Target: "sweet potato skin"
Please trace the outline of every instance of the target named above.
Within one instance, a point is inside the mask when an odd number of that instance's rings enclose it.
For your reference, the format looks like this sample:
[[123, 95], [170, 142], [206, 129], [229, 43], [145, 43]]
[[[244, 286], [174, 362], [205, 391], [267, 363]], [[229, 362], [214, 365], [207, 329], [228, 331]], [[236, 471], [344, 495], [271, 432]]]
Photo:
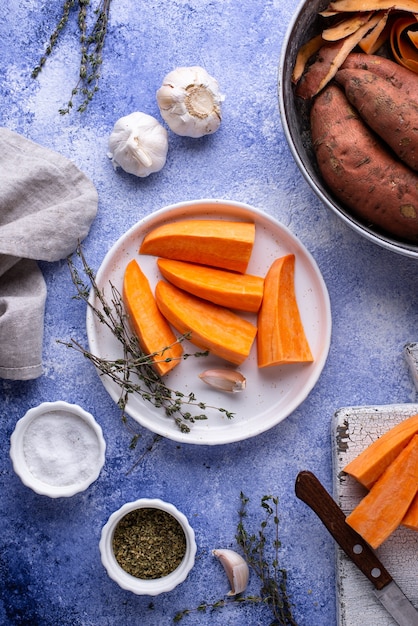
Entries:
[[394, 236], [416, 243], [418, 242], [418, 176], [389, 152], [363, 122], [342, 91], [337, 85], [331, 84], [314, 99], [311, 111], [311, 132], [313, 145], [319, 168], [325, 182], [334, 195], [360, 219], [381, 229]]
[[352, 52], [347, 57], [340, 69], [363, 69], [383, 78], [386, 82], [395, 87], [402, 90], [403, 95], [418, 101], [418, 76], [412, 71], [385, 57], [369, 54]]
[[367, 125], [379, 135], [384, 142], [388, 144], [401, 160], [414, 170], [418, 171], [418, 103], [408, 97], [399, 89], [383, 78], [369, 71], [360, 69], [344, 69], [337, 72], [335, 78], [338, 84], [342, 86], [349, 101], [357, 110]]

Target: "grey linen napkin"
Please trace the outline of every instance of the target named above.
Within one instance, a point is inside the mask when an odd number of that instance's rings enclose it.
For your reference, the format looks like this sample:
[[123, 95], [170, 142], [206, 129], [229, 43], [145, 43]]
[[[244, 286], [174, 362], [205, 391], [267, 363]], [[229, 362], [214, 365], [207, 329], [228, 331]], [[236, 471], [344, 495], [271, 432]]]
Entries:
[[42, 373], [42, 350], [46, 293], [46, 285], [37, 261], [55, 262], [66, 257], [76, 249], [78, 242], [84, 239], [97, 212], [98, 196], [93, 183], [70, 161], [56, 152], [41, 146], [6, 128], [0, 128], [0, 379], [26, 380], [39, 377]]

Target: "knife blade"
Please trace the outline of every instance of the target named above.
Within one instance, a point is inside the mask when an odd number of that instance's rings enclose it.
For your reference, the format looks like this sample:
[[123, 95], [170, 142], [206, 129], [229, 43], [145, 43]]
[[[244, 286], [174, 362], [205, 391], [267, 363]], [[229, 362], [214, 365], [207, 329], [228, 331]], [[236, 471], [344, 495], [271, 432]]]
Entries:
[[346, 523], [344, 513], [314, 474], [308, 471], [302, 471], [296, 476], [295, 491], [297, 497], [308, 505], [316, 514], [346, 554], [374, 586], [373, 592], [377, 598], [399, 626], [418, 626], [418, 612], [392, 578], [375, 553], [359, 534]]

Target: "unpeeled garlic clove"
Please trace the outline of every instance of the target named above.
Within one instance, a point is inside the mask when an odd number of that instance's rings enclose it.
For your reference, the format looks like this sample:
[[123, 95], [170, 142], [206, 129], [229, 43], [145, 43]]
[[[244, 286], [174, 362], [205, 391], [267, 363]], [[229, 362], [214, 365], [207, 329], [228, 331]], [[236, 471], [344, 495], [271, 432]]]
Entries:
[[179, 67], [167, 74], [156, 94], [157, 101], [161, 115], [171, 130], [181, 136], [197, 138], [213, 133], [219, 128], [221, 121], [221, 103], [224, 98], [220, 92], [218, 83], [204, 68], [197, 66], [190, 67]]
[[230, 549], [215, 549], [211, 553], [217, 557], [222, 564], [227, 575], [231, 588], [227, 595], [232, 596], [237, 595], [245, 591], [248, 584], [249, 576], [249, 569], [247, 563], [241, 555]]
[[199, 374], [199, 378], [205, 383], [219, 390], [231, 393], [239, 392], [246, 388], [246, 379], [239, 371], [228, 369], [209, 369]]

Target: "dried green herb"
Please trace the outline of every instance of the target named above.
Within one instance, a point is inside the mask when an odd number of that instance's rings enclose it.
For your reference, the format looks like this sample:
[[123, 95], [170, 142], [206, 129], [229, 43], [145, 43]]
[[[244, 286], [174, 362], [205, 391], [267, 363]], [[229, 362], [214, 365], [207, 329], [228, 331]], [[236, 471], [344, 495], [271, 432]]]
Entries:
[[174, 517], [164, 510], [149, 508], [140, 508], [127, 513], [119, 522], [115, 528], [112, 547], [116, 559], [120, 566], [128, 573], [137, 578], [144, 579], [157, 579], [168, 575], [179, 566], [186, 552], [186, 539], [182, 526]]
[[[126, 422], [127, 418], [125, 410], [130, 394], [138, 394], [146, 401], [163, 410], [166, 416], [172, 418], [180, 431], [185, 433], [190, 432], [190, 425], [200, 420], [207, 420], [207, 415], [203, 412], [209, 408], [224, 414], [228, 418], [234, 417], [232, 413], [223, 408], [211, 407], [198, 400], [193, 392], [187, 394], [170, 389], [152, 366], [152, 355], [143, 354], [137, 339], [131, 332], [121, 296], [116, 287], [110, 284], [111, 300], [108, 302], [102, 289], [97, 285], [94, 273], [89, 266], [80, 245], [76, 249], [76, 255], [81, 259], [84, 272], [90, 284], [86, 284], [81, 277], [72, 257], [67, 258], [73, 283], [77, 291], [75, 298], [83, 300], [91, 309], [97, 320], [105, 326], [120, 343], [123, 357], [113, 360], [108, 360], [97, 356], [90, 352], [74, 339], [61, 343], [82, 353], [97, 369], [101, 376], [106, 376], [120, 387], [121, 393], [118, 404], [122, 412], [122, 419]], [[208, 352], [196, 352], [192, 354], [183, 354], [182, 359], [206, 356]], [[183, 334], [177, 341], [184, 341], [188, 336]], [[90, 299], [90, 290], [94, 291], [94, 299]]]
[[[41, 57], [38, 64], [32, 71], [32, 78], [37, 77], [57, 44], [60, 35], [67, 24], [71, 14], [78, 7], [77, 21], [79, 33], [80, 53], [79, 78], [75, 86], [72, 90], [70, 99], [65, 107], [59, 110], [61, 115], [67, 114], [73, 108], [75, 96], [81, 95], [83, 99], [77, 110], [81, 112], [85, 111], [89, 103], [99, 88], [100, 71], [103, 60], [103, 50], [106, 38], [111, 0], [101, 0], [97, 8], [93, 10], [93, 16], [91, 16], [91, 10], [90, 0], [65, 0], [61, 17], [50, 37], [44, 53]], [[93, 19], [94, 21], [89, 31], [89, 25]]]
[[[253, 604], [264, 603], [270, 607], [273, 619], [269, 626], [298, 626], [292, 614], [292, 607], [287, 590], [287, 571], [279, 566], [279, 551], [281, 544], [279, 535], [278, 498], [270, 495], [262, 497], [261, 504], [264, 514], [264, 518], [257, 533], [249, 533], [246, 528], [245, 521], [249, 499], [241, 491], [236, 538], [237, 543], [250, 568], [260, 580], [261, 586], [259, 595], [239, 595], [229, 599], [222, 599], [212, 603], [203, 602], [193, 609], [187, 609], [179, 612], [173, 617], [173, 622], [179, 622], [187, 615], [193, 612], [204, 612], [208, 609], [216, 609], [228, 606], [232, 604]], [[273, 539], [269, 544], [266, 532], [272, 521], [274, 525]], [[266, 551], [269, 546], [273, 548], [273, 559], [269, 562]]]

